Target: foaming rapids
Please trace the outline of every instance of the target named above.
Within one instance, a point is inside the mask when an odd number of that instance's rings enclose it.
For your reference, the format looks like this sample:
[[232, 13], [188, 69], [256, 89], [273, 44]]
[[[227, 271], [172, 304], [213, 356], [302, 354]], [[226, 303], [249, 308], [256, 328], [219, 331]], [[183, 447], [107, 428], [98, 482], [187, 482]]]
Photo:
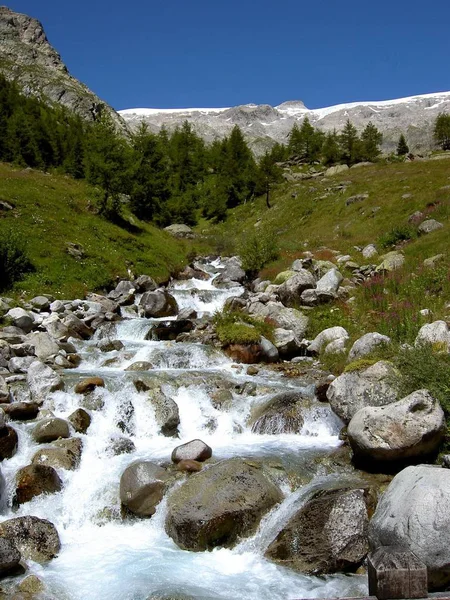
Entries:
[[[43, 407], [59, 417], [66, 418], [85, 401], [90, 401], [92, 422], [86, 434], [81, 435], [83, 450], [79, 467], [73, 471], [57, 469], [64, 486], [60, 493], [39, 496], [15, 509], [8, 509], [0, 518], [5, 519], [28, 514], [53, 521], [60, 535], [62, 546], [59, 556], [44, 566], [27, 560], [31, 572], [42, 579], [47, 589], [42, 598], [65, 600], [144, 600], [174, 597], [208, 600], [283, 600], [299, 598], [362, 596], [367, 593], [366, 578], [355, 576], [308, 577], [264, 559], [265, 550], [291, 516], [321, 484], [336, 484], [337, 476], [322, 478], [315, 476], [315, 464], [340, 446], [338, 435], [341, 424], [328, 407], [311, 399], [300, 434], [262, 434], [251, 432], [252, 411], [271, 396], [289, 388], [305, 392], [306, 388], [263, 368], [256, 377], [249, 377], [219, 350], [200, 344], [151, 341], [148, 336], [156, 320], [136, 318], [130, 310], [125, 319], [99, 330], [92, 341], [75, 343], [83, 359], [79, 367], [66, 373], [66, 390], [50, 393]], [[275, 465], [281, 474], [291, 468], [312, 479], [311, 483], [291, 493], [287, 476], [280, 475], [285, 499], [263, 519], [255, 535], [240, 542], [234, 549], [219, 549], [209, 552], [190, 552], [180, 549], [166, 533], [167, 495], [158, 506], [154, 517], [146, 519], [123, 519], [119, 496], [120, 478], [126, 467], [135, 460], [148, 460], [163, 464], [169, 462], [174, 447], [197, 438], [212, 446], [215, 461], [238, 456]], [[216, 262], [206, 268], [211, 274], [211, 279], [177, 282], [171, 290], [181, 308], [195, 308], [200, 314], [218, 311], [228, 298], [242, 293], [242, 288], [218, 289], [212, 284], [221, 264]], [[14, 492], [14, 476], [18, 469], [30, 463], [34, 453], [41, 447], [29, 435], [35, 423], [18, 423], [19, 452], [1, 465], [7, 482], [10, 505]], [[161, 435], [151, 393], [164, 395], [177, 403], [180, 421], [178, 439]], [[102, 377], [106, 382], [85, 398], [72, 391], [76, 382], [91, 374]], [[121, 340], [123, 348], [101, 353], [97, 344], [103, 337]], [[115, 443], [125, 437], [133, 443], [134, 451], [116, 455], [113, 450]], [[218, 399], [217, 391], [228, 392]], [[135, 385], [137, 380], [145, 383], [144, 387]]]

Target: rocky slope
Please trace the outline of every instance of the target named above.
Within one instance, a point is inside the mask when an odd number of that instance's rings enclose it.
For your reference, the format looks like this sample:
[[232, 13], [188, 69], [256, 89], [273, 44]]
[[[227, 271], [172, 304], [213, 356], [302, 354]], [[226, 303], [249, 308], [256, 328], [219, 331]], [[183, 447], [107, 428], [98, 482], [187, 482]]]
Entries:
[[25, 93], [35, 95], [51, 103], [61, 104], [85, 119], [92, 120], [103, 110], [109, 114], [118, 128], [122, 129], [126, 128], [124, 122], [114, 109], [109, 106], [78, 80], [71, 76], [57, 51], [49, 43], [42, 25], [39, 21], [26, 15], [15, 12], [4, 6], [0, 6], [0, 73], [11, 80], [15, 80]]
[[276, 106], [251, 104], [229, 108], [153, 109], [140, 108], [120, 111], [121, 115], [132, 128], [137, 127], [141, 121], [145, 121], [153, 131], [158, 131], [163, 125], [170, 129], [188, 120], [207, 141], [227, 135], [236, 124], [241, 127], [257, 154], [272, 145], [274, 141], [285, 142], [294, 123], [300, 123], [306, 115], [314, 125], [325, 131], [340, 130], [349, 118], [360, 131], [370, 120], [384, 133], [384, 150], [388, 152], [395, 150], [400, 133], [405, 133], [411, 150], [416, 152], [427, 151], [433, 147], [432, 128], [435, 119], [440, 112], [450, 111], [450, 92], [437, 93], [384, 101], [368, 102], [357, 102], [310, 110], [300, 101], [289, 101]]

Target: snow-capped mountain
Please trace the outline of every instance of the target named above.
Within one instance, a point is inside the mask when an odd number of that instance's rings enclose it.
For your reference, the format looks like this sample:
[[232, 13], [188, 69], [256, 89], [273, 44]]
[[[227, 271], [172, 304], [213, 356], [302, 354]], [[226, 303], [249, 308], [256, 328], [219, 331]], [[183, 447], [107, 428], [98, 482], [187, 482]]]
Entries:
[[341, 130], [348, 118], [361, 131], [370, 121], [384, 133], [384, 151], [391, 151], [395, 149], [400, 133], [405, 134], [411, 150], [418, 152], [428, 150], [433, 147], [432, 130], [435, 119], [440, 112], [450, 112], [450, 91], [390, 100], [354, 102], [316, 109], [309, 109], [300, 101], [289, 101], [276, 106], [251, 104], [225, 108], [204, 108], [170, 109], [140, 108], [123, 110], [118, 112], [133, 130], [142, 122], [147, 123], [151, 131], [158, 132], [164, 125], [170, 130], [186, 121], [192, 124], [196, 131], [208, 141], [227, 135], [236, 124], [240, 126], [257, 154], [261, 152], [276, 141], [285, 143], [294, 123], [302, 121], [306, 115], [314, 125], [325, 131], [336, 129]]

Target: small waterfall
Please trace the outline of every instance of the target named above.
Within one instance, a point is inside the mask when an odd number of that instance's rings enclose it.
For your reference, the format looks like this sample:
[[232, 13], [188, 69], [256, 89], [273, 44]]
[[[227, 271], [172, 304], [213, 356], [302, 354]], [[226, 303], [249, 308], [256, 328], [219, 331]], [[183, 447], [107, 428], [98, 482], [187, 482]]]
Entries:
[[236, 549], [239, 552], [247, 552], [251, 551], [263, 555], [269, 546], [293, 516], [304, 507], [317, 491], [324, 489], [332, 489], [336, 487], [340, 487], [351, 480], [342, 477], [342, 475], [329, 475], [325, 476], [317, 477], [308, 484], [292, 493], [287, 496], [282, 503], [277, 506], [263, 518], [256, 533], [253, 537], [242, 541]]

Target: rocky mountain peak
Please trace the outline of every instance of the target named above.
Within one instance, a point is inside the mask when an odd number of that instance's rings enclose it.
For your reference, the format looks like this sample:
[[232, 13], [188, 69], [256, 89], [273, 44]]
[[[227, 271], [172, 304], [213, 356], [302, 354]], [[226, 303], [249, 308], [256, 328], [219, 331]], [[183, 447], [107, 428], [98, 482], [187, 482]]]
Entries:
[[291, 101], [286, 101], [276, 107], [277, 109], [282, 111], [291, 109], [298, 110], [308, 110], [303, 101], [299, 100], [289, 100]]
[[17, 56], [17, 51], [20, 50], [20, 59], [31, 64], [36, 62], [41, 65], [67, 72], [67, 69], [57, 51], [50, 45], [42, 25], [38, 20], [23, 14], [17, 13], [5, 6], [0, 6], [0, 46], [3, 53], [9, 55], [12, 59]]
[[15, 12], [5, 6], [0, 6], [0, 72], [8, 79], [16, 82], [25, 94], [37, 96], [50, 104], [60, 104], [87, 120], [94, 120], [101, 111], [106, 112], [110, 117], [118, 130], [126, 130], [127, 128], [123, 120], [114, 109], [106, 104], [82, 83], [70, 75], [58, 52], [54, 49], [48, 40], [44, 28], [38, 20], [27, 15]]

